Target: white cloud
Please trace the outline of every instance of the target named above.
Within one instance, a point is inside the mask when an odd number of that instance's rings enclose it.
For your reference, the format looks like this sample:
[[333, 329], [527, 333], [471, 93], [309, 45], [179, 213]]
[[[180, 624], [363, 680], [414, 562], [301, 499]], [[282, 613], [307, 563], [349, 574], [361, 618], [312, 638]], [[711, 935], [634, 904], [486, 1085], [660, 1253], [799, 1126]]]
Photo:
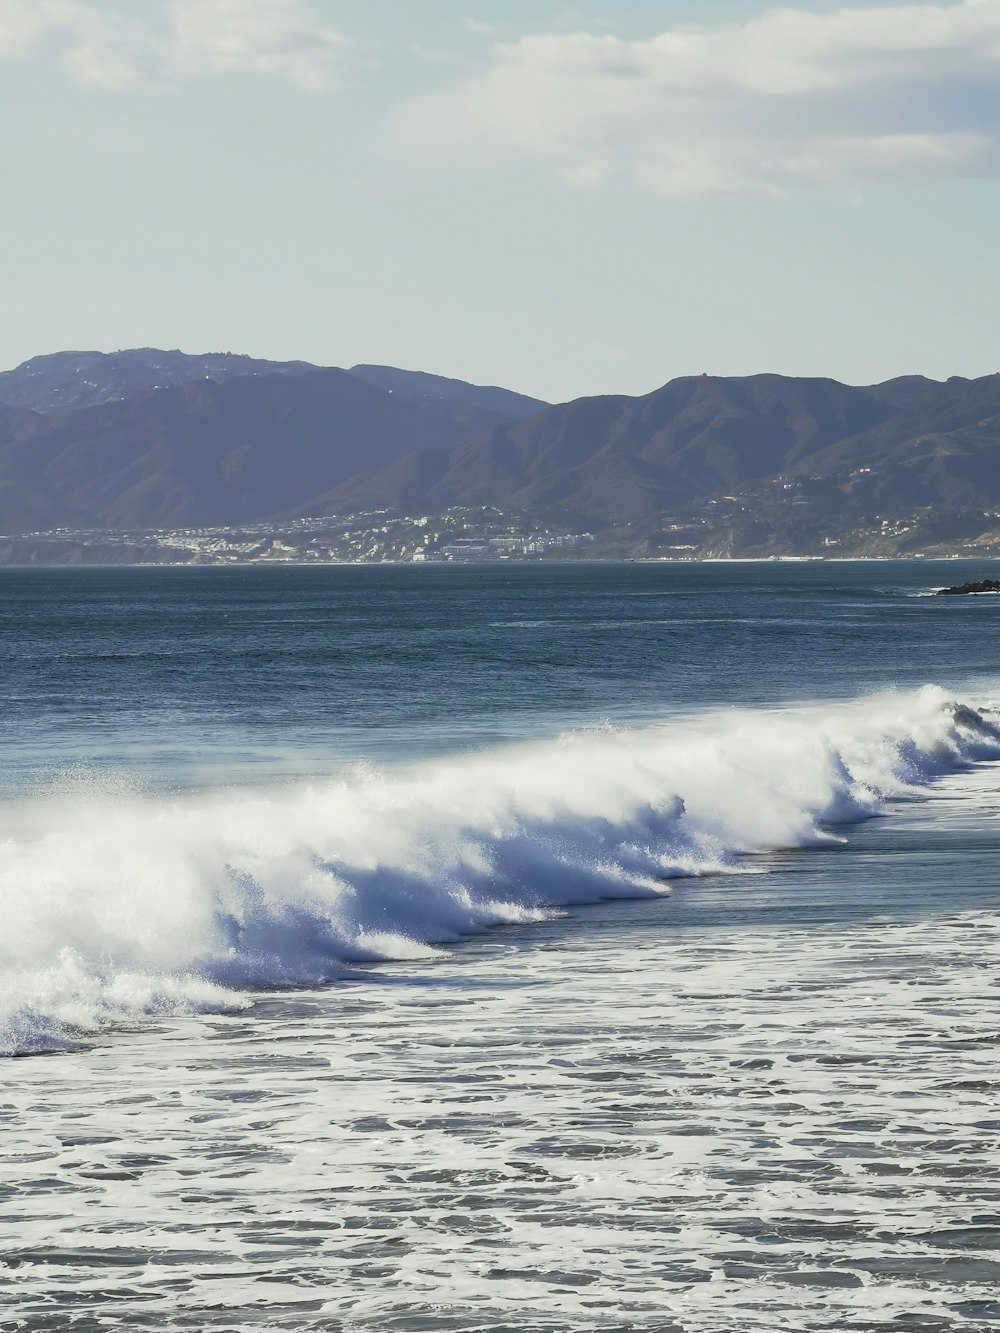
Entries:
[[76, 81], [119, 89], [144, 84], [149, 77], [148, 60], [150, 42], [143, 30], [126, 11], [115, 11], [74, 0], [0, 0], [0, 59], [22, 59], [38, 56], [57, 59]]
[[33, 4], [28, 0], [0, 0], [0, 59], [14, 59], [27, 55], [36, 44], [44, 26], [39, 6]]
[[44, 58], [58, 61], [77, 83], [115, 90], [160, 89], [216, 73], [245, 72], [284, 77], [314, 92], [326, 86], [333, 62], [346, 44], [339, 34], [317, 20], [306, 0], [141, 0], [141, 4], [111, 0], [0, 0], [0, 60]]
[[303, 0], [177, 0], [174, 9], [176, 28], [182, 51], [190, 60], [193, 71], [205, 69], [221, 71], [237, 70], [282, 74], [306, 88], [317, 91], [326, 85], [332, 60], [345, 45], [339, 34], [319, 23]]
[[590, 185], [622, 172], [661, 193], [692, 194], [749, 189], [779, 190], [801, 183], [842, 185], [1000, 175], [1000, 0], [955, 0], [951, 3], [905, 4], [815, 14], [792, 8], [771, 9], [745, 24], [682, 26], [642, 42], [586, 33], [524, 37], [516, 43], [495, 46], [491, 67], [478, 78], [405, 106], [400, 131], [410, 143], [449, 151], [464, 148], [549, 157], [568, 180]]

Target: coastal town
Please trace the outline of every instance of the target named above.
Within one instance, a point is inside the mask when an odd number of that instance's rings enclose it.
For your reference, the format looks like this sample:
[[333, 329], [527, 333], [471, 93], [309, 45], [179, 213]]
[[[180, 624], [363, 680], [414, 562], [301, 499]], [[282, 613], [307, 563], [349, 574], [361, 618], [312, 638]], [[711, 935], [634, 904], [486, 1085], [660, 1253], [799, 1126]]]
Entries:
[[334, 517], [297, 518], [286, 523], [269, 522], [243, 525], [124, 531], [58, 529], [0, 537], [0, 564], [196, 564], [209, 565], [264, 564], [467, 563], [556, 559], [585, 553], [594, 544], [595, 534], [534, 526], [522, 518], [488, 508], [453, 508], [438, 516], [399, 516], [384, 510]]
[[387, 508], [350, 513], [220, 525], [119, 529], [79, 529], [67, 527], [0, 535], [0, 565], [40, 565], [441, 564], [586, 560], [675, 561], [742, 559], [854, 559], [991, 558], [1000, 548], [1000, 510], [986, 506], [897, 508], [887, 514], [866, 505], [867, 512], [852, 514], [831, 503], [829, 489], [810, 479], [790, 481], [782, 477], [648, 520], [587, 528], [584, 522], [560, 525], [557, 518], [491, 506], [455, 506], [437, 514], [402, 514]]

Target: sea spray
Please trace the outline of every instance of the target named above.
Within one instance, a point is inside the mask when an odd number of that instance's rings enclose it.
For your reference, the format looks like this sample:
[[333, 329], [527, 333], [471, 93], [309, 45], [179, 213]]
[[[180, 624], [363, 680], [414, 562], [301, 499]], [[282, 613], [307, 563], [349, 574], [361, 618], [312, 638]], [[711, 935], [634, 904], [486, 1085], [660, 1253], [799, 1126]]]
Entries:
[[835, 826], [878, 815], [890, 799], [918, 795], [935, 777], [970, 763], [1000, 757], [1000, 730], [986, 715], [931, 687], [836, 706], [713, 713], [617, 734], [580, 733], [544, 742], [289, 789], [215, 793], [174, 801], [76, 785], [49, 799], [7, 809], [12, 834], [0, 846], [0, 907], [4, 928], [0, 952], [0, 1049], [7, 1053], [53, 1048], [100, 1028], [133, 1022], [149, 1014], [212, 1010], [241, 1003], [241, 989], [327, 982], [354, 962], [425, 955], [440, 945], [498, 924], [540, 921], [571, 904], [660, 893], [677, 877], [735, 871], [743, 855], [834, 840]]

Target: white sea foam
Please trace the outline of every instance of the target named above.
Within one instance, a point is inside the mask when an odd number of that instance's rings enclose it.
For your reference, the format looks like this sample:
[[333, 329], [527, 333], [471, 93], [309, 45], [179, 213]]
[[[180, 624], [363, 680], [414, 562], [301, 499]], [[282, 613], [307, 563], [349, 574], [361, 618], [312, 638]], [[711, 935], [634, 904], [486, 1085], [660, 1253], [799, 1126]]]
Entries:
[[938, 775], [968, 763], [1000, 757], [1000, 727], [932, 686], [916, 693], [884, 695], [852, 704], [791, 711], [731, 711], [619, 734], [594, 733], [288, 790], [217, 794], [173, 801], [75, 785], [44, 800], [7, 808], [10, 834], [0, 846], [0, 908], [4, 927], [0, 953], [0, 1050], [9, 1053], [62, 1045], [74, 1035], [156, 1014], [239, 1005], [241, 988], [317, 983], [360, 960], [410, 957], [496, 924], [537, 921], [572, 903], [660, 893], [678, 876], [737, 870], [741, 854], [834, 840], [832, 826], [876, 815], [891, 798], [915, 794]]

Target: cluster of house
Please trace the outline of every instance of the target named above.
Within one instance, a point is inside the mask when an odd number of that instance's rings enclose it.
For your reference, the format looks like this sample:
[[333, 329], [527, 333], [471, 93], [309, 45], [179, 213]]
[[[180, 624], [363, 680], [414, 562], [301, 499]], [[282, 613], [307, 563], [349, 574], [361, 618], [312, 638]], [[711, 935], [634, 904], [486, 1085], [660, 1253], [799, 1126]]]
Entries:
[[508, 558], [513, 555], [533, 556], [546, 554], [561, 549], [576, 549], [594, 540], [593, 534], [553, 534], [547, 532], [529, 536], [508, 534], [496, 537], [458, 538], [434, 551], [433, 558], [454, 561], [481, 561]]

